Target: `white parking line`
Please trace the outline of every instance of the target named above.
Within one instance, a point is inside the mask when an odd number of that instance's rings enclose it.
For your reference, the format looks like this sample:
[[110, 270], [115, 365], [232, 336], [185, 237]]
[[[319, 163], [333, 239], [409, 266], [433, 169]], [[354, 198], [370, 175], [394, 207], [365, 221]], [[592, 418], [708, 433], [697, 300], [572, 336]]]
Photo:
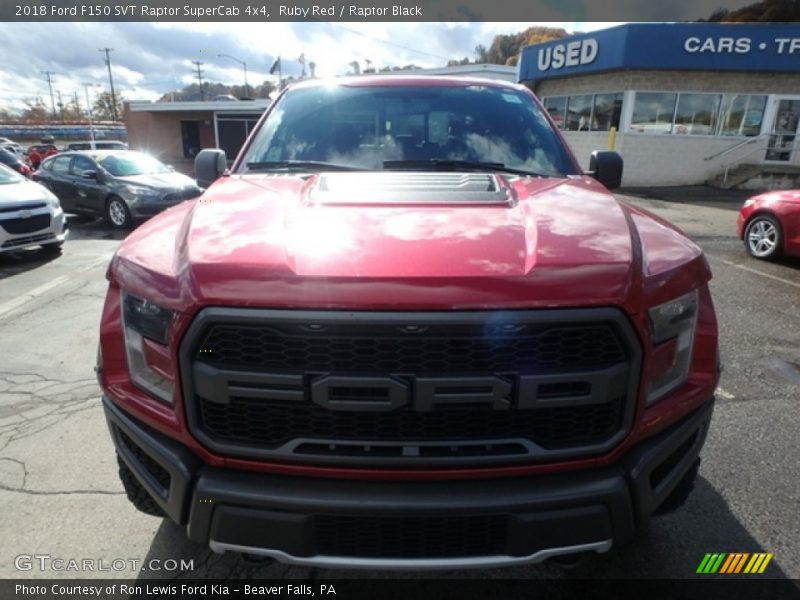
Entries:
[[717, 257], [708, 257], [714, 260], [719, 261], [726, 265], [735, 267], [745, 271], [777, 281], [793, 287], [800, 288], [800, 283], [795, 282], [776, 276], [765, 273], [754, 268], [743, 265]]
[[59, 276], [33, 289], [21, 296], [0, 304], [0, 318], [41, 296], [61, 285], [75, 279], [76, 274], [92, 270], [101, 266], [107, 265], [110, 259], [111, 255], [99, 258], [93, 261], [84, 267], [76, 270], [69, 276]]
[[719, 387], [715, 390], [715, 394], [721, 398], [728, 400], [736, 399], [734, 395], [726, 391], [720, 387]]

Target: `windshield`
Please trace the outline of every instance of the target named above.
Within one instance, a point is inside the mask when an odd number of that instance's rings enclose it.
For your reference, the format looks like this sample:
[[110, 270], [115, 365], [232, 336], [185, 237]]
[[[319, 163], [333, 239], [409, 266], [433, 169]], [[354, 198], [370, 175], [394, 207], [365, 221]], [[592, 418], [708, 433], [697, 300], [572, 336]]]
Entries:
[[117, 154], [100, 154], [95, 156], [95, 160], [107, 171], [113, 176], [118, 177], [132, 176], [146, 174], [165, 173], [171, 171], [163, 163], [148, 155], [135, 152], [126, 152]]
[[18, 173], [4, 165], [0, 164], [0, 185], [19, 183], [25, 180], [24, 178], [18, 174]]
[[503, 87], [474, 85], [466, 86], [389, 86], [351, 87], [332, 85], [288, 91], [270, 113], [241, 162], [240, 173], [286, 161], [314, 161], [367, 170], [401, 167], [403, 161], [426, 164], [447, 161], [465, 161], [471, 163], [491, 163], [538, 174], [552, 175], [575, 174], [575, 167], [540, 109], [526, 92]]

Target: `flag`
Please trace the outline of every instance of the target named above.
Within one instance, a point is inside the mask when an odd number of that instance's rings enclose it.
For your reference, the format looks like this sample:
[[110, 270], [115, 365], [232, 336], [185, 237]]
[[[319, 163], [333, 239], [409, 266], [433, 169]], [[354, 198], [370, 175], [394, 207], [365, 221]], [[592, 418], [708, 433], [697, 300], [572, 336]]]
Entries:
[[301, 65], [305, 65], [305, 58], [304, 53], [301, 53], [297, 60]]
[[274, 74], [275, 72], [280, 70], [280, 60], [281, 60], [280, 56], [275, 59], [269, 71], [270, 74]]

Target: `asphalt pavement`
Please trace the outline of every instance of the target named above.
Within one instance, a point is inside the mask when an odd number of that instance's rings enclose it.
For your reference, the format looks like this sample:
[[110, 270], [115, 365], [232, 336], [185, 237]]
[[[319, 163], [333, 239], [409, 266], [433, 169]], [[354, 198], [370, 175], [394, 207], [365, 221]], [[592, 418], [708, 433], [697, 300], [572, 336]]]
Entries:
[[[140, 514], [127, 502], [118, 479], [113, 448], [108, 435], [93, 371], [107, 264], [122, 236], [97, 221], [71, 220], [72, 233], [60, 258], [45, 257], [36, 250], [0, 255], [0, 505], [0, 577], [158, 577], [283, 578], [384, 577], [388, 573], [314, 570], [277, 564], [251, 564], [232, 554], [217, 555], [186, 540], [183, 530], [172, 523]], [[633, 544], [588, 558], [568, 572], [550, 565], [440, 574], [436, 577], [607, 578], [691, 578], [706, 552], [771, 552], [775, 557], [763, 577], [800, 579], [800, 328], [800, 259], [768, 264], [750, 259], [735, 234], [735, 219], [742, 198], [693, 188], [675, 191], [629, 190], [624, 198], [671, 220], [696, 239], [705, 250], [714, 274], [711, 288], [718, 313], [725, 370], [718, 391], [718, 401], [695, 491], [686, 505], [676, 513], [653, 520]], [[48, 555], [53, 558], [143, 561], [149, 570], [89, 571], [19, 570], [19, 555]], [[175, 571], [167, 560], [194, 560], [193, 569]]]

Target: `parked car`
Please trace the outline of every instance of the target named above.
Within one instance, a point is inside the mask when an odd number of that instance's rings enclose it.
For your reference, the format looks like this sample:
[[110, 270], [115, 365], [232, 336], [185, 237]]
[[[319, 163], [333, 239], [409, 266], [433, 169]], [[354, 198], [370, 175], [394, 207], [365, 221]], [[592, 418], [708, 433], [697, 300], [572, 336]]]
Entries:
[[191, 178], [176, 172], [151, 156], [133, 151], [88, 151], [84, 152], [65, 152], [45, 160], [33, 177], [57, 195], [66, 211], [104, 217], [115, 228], [129, 228], [135, 220], [150, 217], [173, 205], [200, 195], [202, 191]]
[[27, 179], [5, 165], [0, 165], [0, 252], [22, 249], [33, 246], [40, 246], [48, 252], [59, 252], [67, 234], [67, 222], [57, 197], [41, 185]]
[[128, 144], [120, 141], [105, 140], [103, 141], [81, 141], [68, 143], [64, 150], [65, 151], [105, 150], [129, 150]]
[[782, 190], [769, 192], [749, 198], [740, 210], [737, 222], [737, 231], [739, 239], [743, 240], [747, 251], [753, 257], [765, 260], [775, 260], [783, 254], [800, 255], [800, 190]]
[[304, 82], [283, 91], [253, 132], [228, 175], [224, 150], [203, 149], [194, 161], [197, 179], [212, 182], [201, 201], [184, 203], [151, 220], [121, 243], [109, 266], [97, 368], [122, 482], [136, 508], [175, 520], [193, 540], [219, 552], [240, 552], [320, 567], [435, 569], [523, 564], [580, 552], [605, 552], [632, 540], [654, 513], [675, 510], [691, 493], [711, 419], [719, 370], [717, 322], [708, 283], [712, 273], [701, 249], [681, 231], [646, 211], [616, 199], [609, 189], [620, 186], [623, 159], [615, 152], [595, 152], [585, 173], [531, 91], [521, 85], [481, 79], [412, 76]]
[[11, 168], [29, 179], [32, 173], [32, 169], [26, 164], [23, 161], [17, 154], [3, 148], [0, 148], [0, 164], [3, 164]]
[[15, 154], [19, 156], [23, 156], [23, 150], [20, 144], [14, 142], [8, 138], [4, 137], [0, 137], [0, 147], [10, 151]]

